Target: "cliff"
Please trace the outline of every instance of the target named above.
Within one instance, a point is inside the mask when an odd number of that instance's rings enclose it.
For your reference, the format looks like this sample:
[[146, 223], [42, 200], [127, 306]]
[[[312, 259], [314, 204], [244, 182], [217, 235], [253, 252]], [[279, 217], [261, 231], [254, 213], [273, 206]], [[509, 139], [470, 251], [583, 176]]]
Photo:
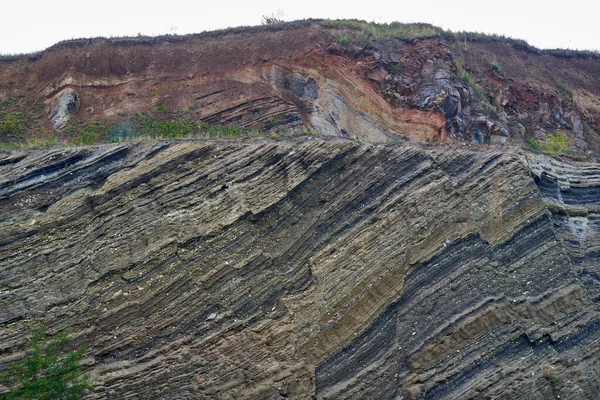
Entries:
[[89, 398], [406, 398], [423, 399], [512, 398], [535, 399], [562, 398], [587, 399], [598, 395], [600, 338], [597, 224], [600, 165], [529, 153], [513, 148], [394, 145], [361, 145], [351, 141], [306, 138], [293, 140], [205, 141], [131, 143], [6, 153], [0, 161], [0, 282], [1, 364], [20, 358], [29, 321], [44, 316], [52, 331], [69, 325], [77, 343], [89, 345], [85, 365], [96, 385]]
[[451, 32], [423, 24], [367, 24], [362, 21], [310, 21], [180, 36], [72, 40], [35, 54], [0, 58], [0, 372], [24, 357], [29, 327], [44, 318], [51, 334], [70, 326], [74, 346], [88, 345], [83, 365], [95, 385], [86, 398], [199, 399], [596, 399], [600, 390], [600, 316], [599, 209], [600, 56], [594, 52], [540, 51], [519, 40]]

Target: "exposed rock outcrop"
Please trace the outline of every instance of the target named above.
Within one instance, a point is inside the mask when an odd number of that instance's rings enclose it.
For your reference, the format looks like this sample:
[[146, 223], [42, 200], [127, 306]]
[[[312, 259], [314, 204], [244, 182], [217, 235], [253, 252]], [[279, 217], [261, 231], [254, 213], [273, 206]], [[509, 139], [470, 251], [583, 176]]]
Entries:
[[[301, 132], [309, 137], [275, 141], [263, 139], [127, 143], [0, 152], [0, 372], [22, 357], [29, 325], [44, 317], [52, 333], [70, 325], [76, 345], [88, 344], [84, 365], [95, 385], [88, 398], [201, 399], [590, 399], [600, 394], [600, 164], [580, 159], [600, 154], [600, 57], [594, 54], [539, 51], [515, 41], [464, 34], [464, 40], [430, 26], [311, 20], [266, 27], [235, 29], [198, 35], [68, 41], [29, 57], [0, 57], [0, 143], [44, 139], [88, 143], [140, 136], [189, 137], [208, 127], [239, 134], [274, 136]], [[579, 155], [579, 161], [529, 152], [506, 144], [554, 140]]]
[[80, 100], [75, 91], [70, 88], [66, 88], [55, 95], [50, 103], [49, 117], [55, 129], [61, 129], [70, 121], [80, 108]]
[[89, 345], [85, 365], [96, 385], [89, 398], [294, 398], [469, 399], [473, 398], [592, 399], [600, 390], [600, 325], [598, 263], [599, 164], [566, 161], [507, 148], [471, 150], [461, 146], [361, 145], [350, 141], [309, 139], [282, 141], [143, 143], [5, 153], [0, 158], [0, 368], [20, 357], [29, 321], [44, 315], [52, 331], [68, 325], [77, 343]]

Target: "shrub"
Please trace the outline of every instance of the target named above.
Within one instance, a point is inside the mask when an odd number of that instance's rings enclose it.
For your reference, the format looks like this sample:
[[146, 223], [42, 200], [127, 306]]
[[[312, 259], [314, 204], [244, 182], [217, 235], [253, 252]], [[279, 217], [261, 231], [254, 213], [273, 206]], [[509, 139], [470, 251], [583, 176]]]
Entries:
[[426, 23], [401, 23], [397, 22], [387, 23], [380, 23], [368, 22], [357, 20], [327, 20], [322, 23], [327, 27], [342, 29], [347, 29], [355, 31], [362, 31], [368, 34], [370, 38], [378, 40], [386, 40], [394, 38], [407, 39], [434, 37], [442, 36], [443, 30]]
[[469, 74], [465, 71], [464, 70], [460, 76], [461, 80], [462, 80], [467, 84], [471, 86], [474, 85], [475, 82], [474, 81]]
[[163, 102], [158, 102], [156, 106], [156, 109], [161, 112], [168, 112], [168, 110], [166, 106]]
[[491, 70], [496, 73], [501, 73], [500, 69], [498, 65], [498, 64], [493, 63], [492, 65], [491, 63]]
[[46, 328], [44, 323], [32, 329], [32, 337], [29, 346], [29, 356], [24, 360], [11, 366], [9, 372], [0, 375], [0, 382], [14, 388], [8, 392], [0, 394], [0, 399], [63, 399], [74, 400], [80, 398], [83, 393], [92, 386], [89, 380], [89, 375], [83, 373], [79, 364], [85, 352], [85, 346], [73, 351], [67, 351], [67, 346], [70, 340], [66, 330], [59, 332], [53, 340], [48, 343], [48, 337], [45, 333]]
[[538, 144], [538, 141], [532, 138], [526, 138], [526, 142], [528, 146], [531, 150], [537, 151], [541, 150]]
[[284, 23], [283, 14], [284, 14], [283, 10], [280, 9], [273, 12], [269, 15], [263, 15], [261, 19], [261, 24], [264, 25], [276, 25]]
[[547, 136], [547, 141], [541, 141], [530, 138], [526, 139], [528, 146], [531, 150], [541, 151], [552, 154], [566, 154], [570, 141], [564, 137], [563, 133], [559, 131], [555, 133]]
[[542, 377], [547, 380], [552, 384], [560, 384], [561, 380], [559, 376], [556, 373], [554, 368], [550, 365], [549, 364], [545, 364], [540, 368]]
[[562, 132], [558, 131], [555, 133], [547, 136], [548, 141], [539, 143], [542, 150], [549, 153], [557, 153], [562, 154], [566, 153], [567, 148], [570, 143], [564, 136]]

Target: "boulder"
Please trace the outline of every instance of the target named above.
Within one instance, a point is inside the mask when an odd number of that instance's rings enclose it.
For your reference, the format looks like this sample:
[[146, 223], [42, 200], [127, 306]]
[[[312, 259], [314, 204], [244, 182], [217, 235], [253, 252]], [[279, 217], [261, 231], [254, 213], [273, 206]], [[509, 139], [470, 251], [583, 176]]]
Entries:
[[382, 67], [380, 66], [371, 71], [369, 75], [369, 79], [379, 83], [383, 82], [388, 74], [386, 70]]
[[526, 128], [520, 123], [511, 123], [509, 126], [509, 131], [511, 136], [516, 137], [523, 137], [526, 133]]
[[63, 128], [78, 111], [80, 107], [80, 99], [76, 92], [70, 88], [66, 88], [53, 97], [50, 106], [49, 117], [55, 128], [59, 129]]
[[464, 107], [469, 103], [471, 96], [469, 88], [466, 84], [461, 82], [456, 82], [458, 83], [454, 83], [453, 87], [459, 94], [461, 102], [461, 106]]
[[563, 112], [562, 108], [559, 107], [552, 110], [552, 115], [554, 119], [556, 125], [560, 127], [567, 125], [567, 123], [564, 119], [563, 116]]
[[421, 88], [418, 92], [413, 99], [413, 104], [418, 108], [422, 110], [428, 109], [432, 107], [437, 105], [441, 105], [444, 101], [446, 97], [446, 92], [445, 88], [439, 85], [429, 85]]
[[438, 80], [442, 80], [444, 79], [448, 80], [451, 78], [451, 74], [450, 71], [444, 70], [440, 70], [434, 74], [434, 79]]
[[355, 45], [351, 45], [347, 47], [346, 52], [347, 55], [353, 58], [358, 58], [363, 52], [364, 48]]
[[412, 94], [416, 89], [417, 85], [411, 78], [398, 75], [393, 76], [393, 83], [395, 83], [395, 91], [401, 95], [405, 95], [404, 96]]
[[460, 97], [456, 96], [447, 96], [442, 106], [442, 112], [447, 119], [450, 119], [456, 115], [460, 110], [461, 105], [460, 102]]
[[305, 91], [306, 82], [303, 77], [299, 74], [294, 74], [293, 81], [293, 91], [295, 96], [299, 98], [300, 98], [304, 97]]
[[540, 140], [545, 141], [546, 139], [546, 133], [544, 129], [536, 129], [535, 131], [534, 129], [533, 135], [536, 140]]
[[317, 81], [312, 77], [308, 77], [307, 81], [306, 79], [305, 91], [304, 93], [306, 97], [312, 100], [316, 100], [318, 97], [319, 91], [319, 87]]
[[401, 55], [397, 53], [390, 53], [389, 56], [390, 61], [394, 63], [396, 63], [400, 62], [401, 58]]
[[413, 105], [422, 110], [433, 110], [441, 112], [449, 120], [461, 111], [461, 95], [454, 87], [443, 80], [438, 80], [433, 83], [422, 87], [413, 98]]
[[581, 117], [574, 111], [569, 111], [565, 113], [564, 114], [564, 122], [565, 120], [567, 126], [571, 129], [578, 134], [583, 134], [583, 130]]
[[491, 144], [503, 144], [507, 142], [510, 136], [508, 127], [503, 123], [499, 121], [492, 121], [491, 125], [489, 129], [490, 133], [489, 139]]
[[545, 103], [540, 103], [540, 106], [538, 110], [535, 114], [536, 119], [540, 122], [543, 123], [548, 123], [550, 120], [550, 114], [551, 116], [549, 104]]
[[510, 93], [508, 88], [501, 88], [501, 87], [496, 89], [493, 96], [492, 103], [495, 106], [499, 108], [503, 108], [504, 107], [509, 103], [509, 99]]
[[332, 42], [327, 48], [327, 50], [330, 54], [337, 55], [342, 55], [344, 53], [344, 49], [340, 44], [336, 42]]
[[499, 121], [493, 120], [485, 116], [480, 116], [473, 119], [469, 123], [474, 140], [479, 143], [493, 143], [491, 144], [505, 143], [510, 136], [508, 127], [503, 123]]
[[468, 116], [462, 115], [457, 115], [449, 121], [447, 121], [447, 128], [450, 133], [463, 133], [465, 132], [467, 128], [469, 123], [469, 119]]

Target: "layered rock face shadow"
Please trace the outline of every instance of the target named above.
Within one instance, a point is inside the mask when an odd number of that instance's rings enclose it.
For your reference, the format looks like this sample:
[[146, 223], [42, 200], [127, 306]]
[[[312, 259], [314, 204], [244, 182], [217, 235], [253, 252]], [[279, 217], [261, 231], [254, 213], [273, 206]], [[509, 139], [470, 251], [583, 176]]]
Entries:
[[[466, 150], [448, 146], [364, 145], [344, 140], [302, 139], [288, 140], [204, 141], [136, 143], [4, 153], [0, 158], [0, 369], [21, 357], [29, 322], [44, 316], [52, 332], [69, 325], [76, 344], [88, 344], [85, 366], [95, 384], [89, 398], [259, 398], [380, 398], [384, 399], [559, 398], [585, 399], [598, 393], [600, 336], [596, 218], [597, 164], [564, 161], [509, 149]], [[305, 75], [303, 96], [312, 96], [309, 80]]]

